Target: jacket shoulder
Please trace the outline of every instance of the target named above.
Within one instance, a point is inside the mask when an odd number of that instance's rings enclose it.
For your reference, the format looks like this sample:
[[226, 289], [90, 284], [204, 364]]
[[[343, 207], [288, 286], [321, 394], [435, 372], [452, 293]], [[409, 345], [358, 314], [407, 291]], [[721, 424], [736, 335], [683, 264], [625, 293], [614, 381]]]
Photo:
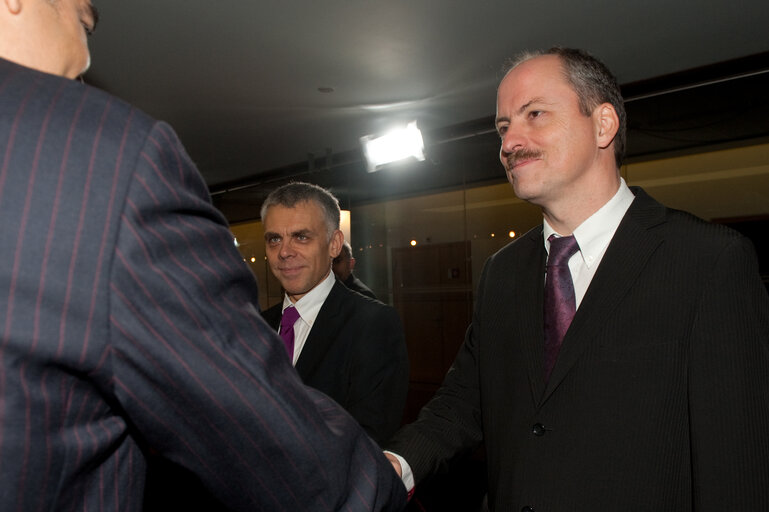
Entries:
[[334, 285], [327, 299], [338, 301], [347, 305], [347, 307], [353, 307], [358, 310], [362, 310], [374, 312], [377, 311], [396, 311], [392, 307], [378, 300], [362, 294], [347, 287], [341, 281], [337, 280]]
[[125, 124], [130, 132], [142, 131], [149, 132], [157, 121], [131, 104], [96, 87], [63, 77], [35, 70], [0, 58], [0, 82], [6, 83], [2, 102], [0, 108], [4, 111], [10, 108], [16, 109], [25, 104], [25, 116], [49, 115], [53, 124], [59, 120], [69, 122], [73, 119], [78, 119], [78, 123], [82, 128], [91, 125], [100, 130], [104, 138], [116, 134], [122, 134], [124, 130], [118, 131], [114, 125], [119, 122]]
[[745, 237], [730, 227], [705, 220], [689, 212], [668, 207], [658, 202], [641, 189], [636, 187], [631, 187], [636, 197], [627, 214], [630, 220], [638, 223], [643, 227], [665, 239], [670, 243], [683, 244], [694, 250], [703, 250], [709, 248], [718, 249]]

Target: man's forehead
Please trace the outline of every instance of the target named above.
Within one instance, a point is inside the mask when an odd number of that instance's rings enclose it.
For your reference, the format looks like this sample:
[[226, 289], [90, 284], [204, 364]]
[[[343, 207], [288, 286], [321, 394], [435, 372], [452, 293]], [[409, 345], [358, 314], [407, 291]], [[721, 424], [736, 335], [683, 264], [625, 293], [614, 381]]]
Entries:
[[317, 224], [322, 224], [323, 220], [319, 206], [312, 201], [303, 201], [291, 206], [286, 206], [278, 204], [267, 208], [263, 221], [266, 229], [269, 227], [274, 229], [297, 231], [302, 230], [311, 230], [315, 228]]
[[504, 105], [504, 107], [517, 109], [529, 104], [553, 101], [560, 99], [567, 90], [574, 92], [563, 71], [563, 67], [557, 57], [548, 55], [537, 57], [524, 62], [511, 70], [500, 83], [497, 93], [497, 107]]
[[542, 56], [538, 56], [522, 62], [508, 72], [500, 83], [499, 90], [513, 86], [523, 87], [528, 86], [536, 86], [544, 81], [553, 81], [565, 83], [566, 79], [560, 58], [554, 55], [546, 55]]

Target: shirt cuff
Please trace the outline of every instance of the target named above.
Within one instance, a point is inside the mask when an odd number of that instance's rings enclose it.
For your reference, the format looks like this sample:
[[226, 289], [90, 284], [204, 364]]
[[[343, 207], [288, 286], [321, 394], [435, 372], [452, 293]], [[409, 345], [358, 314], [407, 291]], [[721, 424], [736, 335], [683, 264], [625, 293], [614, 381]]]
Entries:
[[413, 473], [409, 465], [404, 458], [397, 454], [389, 451], [384, 452], [391, 454], [397, 459], [400, 464], [401, 468], [401, 479], [403, 483], [406, 488], [408, 495], [409, 500], [413, 494], [415, 486]]

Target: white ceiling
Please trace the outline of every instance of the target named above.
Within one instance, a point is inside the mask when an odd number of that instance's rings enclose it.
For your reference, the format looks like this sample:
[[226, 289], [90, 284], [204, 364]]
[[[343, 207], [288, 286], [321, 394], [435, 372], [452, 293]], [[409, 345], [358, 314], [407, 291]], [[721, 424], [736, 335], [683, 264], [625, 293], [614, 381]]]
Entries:
[[[765, 0], [527, 1], [391, 0], [93, 0], [102, 17], [91, 41], [92, 67], [85, 79], [131, 102], [156, 117], [172, 123], [211, 187], [309, 160], [307, 156], [355, 150], [359, 136], [379, 130], [395, 120], [416, 118], [424, 130], [433, 130], [494, 115], [495, 91], [505, 59], [521, 50], [560, 45], [585, 48], [604, 60], [624, 84], [769, 50], [769, 11]], [[318, 87], [333, 87], [332, 93], [320, 93]]]

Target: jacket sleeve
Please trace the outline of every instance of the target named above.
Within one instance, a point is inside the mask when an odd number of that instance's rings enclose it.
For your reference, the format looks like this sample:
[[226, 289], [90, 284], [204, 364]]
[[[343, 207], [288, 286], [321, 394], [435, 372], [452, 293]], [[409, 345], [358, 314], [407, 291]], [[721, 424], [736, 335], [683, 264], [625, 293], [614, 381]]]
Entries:
[[140, 438], [151, 450], [193, 472], [215, 497], [234, 510], [400, 510], [405, 499], [405, 490], [387, 461], [352, 419], [330, 400], [302, 385], [272, 329], [259, 316], [256, 282], [237, 251], [223, 216], [210, 204], [207, 188], [170, 127], [160, 122], [153, 127], [135, 164], [134, 175], [122, 211], [118, 238], [111, 265], [110, 326], [112, 393]]
[[759, 278], [755, 255], [749, 240], [735, 237], [721, 252], [711, 271], [701, 278], [707, 282], [698, 301], [690, 343], [689, 389], [694, 510], [706, 511], [730, 508], [737, 510], [769, 510], [769, 384], [769, 298]]

